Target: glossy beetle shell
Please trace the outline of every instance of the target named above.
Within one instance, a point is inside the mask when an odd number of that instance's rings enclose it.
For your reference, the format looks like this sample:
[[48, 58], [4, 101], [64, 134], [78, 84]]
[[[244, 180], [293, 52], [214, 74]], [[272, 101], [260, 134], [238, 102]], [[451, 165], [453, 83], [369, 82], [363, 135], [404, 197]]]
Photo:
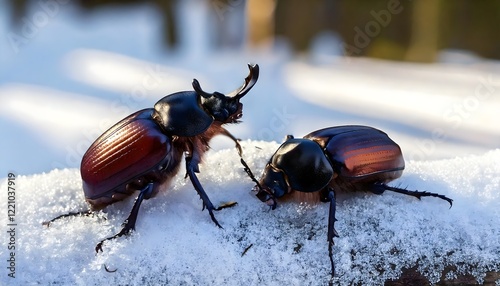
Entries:
[[89, 148], [83, 157], [81, 164], [81, 174], [83, 182], [83, 188], [86, 199], [93, 209], [100, 209], [118, 200], [122, 199], [130, 194], [126, 185], [133, 182], [140, 183], [141, 178], [150, 176], [155, 177], [158, 170], [167, 166], [171, 156], [171, 140], [162, 131], [160, 127], [152, 118], [155, 111], [151, 108], [139, 111], [125, 118], [113, 126], [98, 138]]
[[373, 181], [386, 182], [400, 177], [404, 169], [405, 165], [402, 153], [399, 145], [389, 138], [387, 134], [375, 128], [364, 126], [351, 125], [349, 126], [340, 126], [327, 128], [315, 131], [303, 137], [317, 142], [324, 149], [326, 154], [332, 163], [335, 173], [342, 177], [351, 179], [354, 181]]
[[214, 120], [201, 106], [200, 96], [198, 96], [194, 91], [188, 91], [186, 92], [180, 92], [169, 95], [161, 99], [155, 104], [154, 108], [157, 112], [155, 118], [164, 128], [165, 133], [180, 136], [194, 136], [199, 134], [208, 129]]
[[333, 175], [333, 170], [331, 164], [323, 152], [320, 146], [311, 140], [299, 139], [289, 139], [281, 145], [272, 157], [269, 164], [274, 168], [278, 170], [282, 170], [285, 174], [287, 183], [292, 189], [299, 190], [303, 192], [315, 192], [325, 187], [330, 181]]

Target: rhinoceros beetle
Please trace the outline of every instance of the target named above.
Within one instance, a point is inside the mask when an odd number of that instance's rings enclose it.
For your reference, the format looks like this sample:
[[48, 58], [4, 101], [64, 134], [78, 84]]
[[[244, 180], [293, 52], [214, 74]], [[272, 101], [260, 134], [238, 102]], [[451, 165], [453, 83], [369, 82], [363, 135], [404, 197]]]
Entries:
[[[219, 227], [221, 227], [213, 212], [236, 204], [232, 203], [215, 208], [196, 176], [203, 155], [209, 148], [209, 141], [216, 135], [225, 135], [234, 141], [241, 158], [242, 151], [237, 139], [221, 125], [229, 123], [237, 123], [242, 115], [242, 104], [239, 100], [252, 89], [259, 77], [259, 66], [248, 64], [249, 72], [243, 85], [226, 96], [218, 92], [210, 93], [203, 91], [198, 81], [194, 79], [192, 84], [194, 91], [177, 92], [163, 97], [151, 108], [140, 110], [128, 116], [103, 133], [89, 148], [82, 158], [80, 169], [85, 197], [92, 211], [76, 212], [62, 215], [46, 223], [48, 224], [58, 218], [91, 213], [123, 199], [139, 191], [137, 198], [129, 215], [125, 221], [122, 230], [114, 236], [106, 238], [96, 245], [96, 252], [102, 249], [102, 242], [128, 234], [134, 229], [139, 209], [143, 200], [153, 197], [170, 182], [179, 169], [183, 155], [185, 155], [186, 173], [203, 202], [203, 209], [207, 209], [213, 222]], [[246, 171], [250, 172], [242, 159]]]
[[386, 133], [372, 127], [351, 125], [332, 127], [315, 131], [301, 138], [297, 139], [289, 135], [286, 140], [276, 151], [266, 165], [262, 176], [259, 181], [252, 177], [256, 185], [254, 189], [258, 198], [275, 209], [279, 198], [309, 193], [309, 200], [330, 202], [327, 237], [332, 279], [334, 277], [335, 269], [332, 254], [333, 238], [339, 236], [334, 227], [336, 207], [336, 192], [368, 191], [379, 195], [387, 190], [419, 198], [429, 196], [436, 197], [448, 201], [451, 207], [452, 199], [439, 194], [422, 191], [412, 191], [387, 185], [387, 183], [401, 176], [405, 165], [401, 150], [398, 144], [391, 140]]

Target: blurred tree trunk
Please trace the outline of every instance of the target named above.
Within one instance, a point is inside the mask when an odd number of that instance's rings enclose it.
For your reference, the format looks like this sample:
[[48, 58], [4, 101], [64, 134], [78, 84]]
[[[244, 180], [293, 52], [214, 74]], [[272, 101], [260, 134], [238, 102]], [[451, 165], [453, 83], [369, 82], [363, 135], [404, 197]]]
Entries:
[[296, 50], [302, 51], [306, 51], [309, 47], [310, 42], [321, 28], [324, 13], [325, 1], [323, 0], [310, 0], [306, 1], [302, 0], [277, 0], [276, 17], [275, 21], [276, 25], [276, 34], [284, 36], [288, 39]]
[[11, 7], [10, 7], [12, 15], [11, 19], [13, 23], [17, 24], [21, 22], [21, 18], [26, 14], [27, 6], [27, 0], [19, 0], [15, 1], [12, 1], [8, 2]]
[[439, 19], [440, 1], [436, 0], [418, 0], [420, 1], [413, 1], [412, 23], [410, 44], [406, 53], [405, 59], [409, 61], [426, 62], [433, 62], [437, 55], [439, 39]]
[[163, 29], [164, 36], [163, 38], [166, 44], [170, 48], [175, 47], [178, 41], [177, 28], [176, 24], [177, 20], [175, 16], [174, 8], [174, 4], [175, 4], [173, 0], [165, 0], [161, 1], [157, 1], [156, 3], [162, 11], [163, 15], [164, 15], [163, 20]]
[[249, 0], [247, 5], [248, 36], [250, 45], [258, 45], [263, 44], [270, 43], [274, 37], [274, 33], [275, 29], [274, 24], [274, 13], [276, 5], [276, 0]]
[[278, 0], [276, 12], [276, 34], [283, 36], [288, 40], [296, 50], [300, 50], [302, 51], [307, 49], [311, 36], [310, 34], [311, 30], [312, 15], [311, 10], [311, 5], [308, 1], [298, 0], [292, 0], [280, 1]]

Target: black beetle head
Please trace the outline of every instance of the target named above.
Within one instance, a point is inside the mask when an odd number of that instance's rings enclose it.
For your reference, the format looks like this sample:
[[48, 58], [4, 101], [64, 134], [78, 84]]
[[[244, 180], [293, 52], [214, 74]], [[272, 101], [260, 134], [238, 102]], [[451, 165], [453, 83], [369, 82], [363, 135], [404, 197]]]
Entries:
[[313, 141], [308, 139], [287, 137], [287, 139], [278, 149], [273, 156], [271, 160], [272, 165], [281, 170], [286, 174], [287, 182], [291, 189], [306, 193], [319, 191], [328, 185], [334, 174], [332, 165], [320, 145]]
[[280, 198], [290, 191], [288, 184], [285, 178], [285, 174], [280, 170], [273, 167], [271, 163], [268, 163], [265, 168], [264, 172], [260, 180], [259, 184], [253, 190], [257, 192], [256, 195], [262, 202], [265, 202], [275, 209], [277, 203], [275, 198]]
[[275, 199], [283, 196], [291, 191], [308, 192], [314, 192], [319, 191], [326, 187], [331, 180], [334, 174], [331, 164], [321, 147], [315, 142], [307, 139], [296, 139], [292, 136], [288, 136], [286, 141], [281, 145], [273, 155], [268, 163], [260, 180], [261, 188], [255, 188], [254, 190], [258, 191], [257, 196], [260, 200], [269, 203], [272, 199], [274, 209], [276, 204]]
[[218, 92], [210, 93], [203, 91], [199, 83], [195, 78], [193, 81], [193, 87], [197, 94], [199, 94], [202, 98], [202, 106], [213, 116], [215, 120], [224, 123], [230, 123], [237, 122], [242, 115], [242, 105], [239, 101], [255, 84], [257, 82], [259, 74], [259, 67], [257, 64], [253, 65], [248, 64], [250, 73], [245, 79], [245, 83], [239, 88], [225, 96], [224, 94]]

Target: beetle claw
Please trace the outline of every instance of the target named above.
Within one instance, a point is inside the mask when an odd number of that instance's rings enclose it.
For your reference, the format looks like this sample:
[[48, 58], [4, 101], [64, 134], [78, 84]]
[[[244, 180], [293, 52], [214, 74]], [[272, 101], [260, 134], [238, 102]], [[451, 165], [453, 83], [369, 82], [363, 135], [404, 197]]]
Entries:
[[113, 273], [117, 271], [117, 269], [111, 270], [108, 268], [106, 264], [104, 264], [105, 271], [109, 273]]
[[103, 252], [102, 247], [102, 246], [105, 241], [114, 239], [125, 235], [129, 235], [134, 229], [135, 231], [135, 227], [131, 227], [125, 223], [125, 225], [121, 231], [117, 234], [108, 238], [104, 239], [97, 244], [95, 248], [96, 253], [101, 252]]
[[100, 250], [102, 253], [102, 246], [105, 241], [114, 239], [125, 235], [129, 235], [135, 228], [135, 225], [140, 206], [144, 198], [150, 196], [152, 191], [154, 188], [154, 183], [149, 183], [145, 188], [141, 190], [127, 219], [124, 221], [122, 230], [118, 233], [113, 236], [104, 239], [96, 245], [95, 250], [97, 254]]
[[272, 199], [271, 197], [272, 203], [270, 206], [272, 210], [275, 210], [277, 206], [277, 202], [275, 198], [273, 197]]
[[[105, 241], [114, 239], [125, 235], [129, 235], [134, 229], [135, 231], [135, 226], [132, 226], [127, 222], [129, 221], [125, 221], [124, 226], [121, 231], [117, 234], [113, 236], [106, 238], [102, 240], [96, 245], [95, 249], [96, 253], [101, 252], [103, 252], [102, 247], [102, 246]], [[134, 225], [135, 225], [135, 221], [134, 220]]]
[[212, 210], [209, 209], [208, 212], [209, 210], [209, 214], [212, 220], [216, 225], [218, 227], [222, 229], [224, 228], [219, 224], [219, 223], [215, 217], [215, 216]]
[[218, 227], [222, 229], [224, 229], [223, 228], [217, 220], [214, 215], [213, 211], [219, 211], [223, 209], [232, 207], [238, 204], [236, 203], [238, 202], [230, 202], [223, 204], [215, 209], [213, 206], [210, 208], [207, 207], [207, 209], [212, 220], [216, 225]]

